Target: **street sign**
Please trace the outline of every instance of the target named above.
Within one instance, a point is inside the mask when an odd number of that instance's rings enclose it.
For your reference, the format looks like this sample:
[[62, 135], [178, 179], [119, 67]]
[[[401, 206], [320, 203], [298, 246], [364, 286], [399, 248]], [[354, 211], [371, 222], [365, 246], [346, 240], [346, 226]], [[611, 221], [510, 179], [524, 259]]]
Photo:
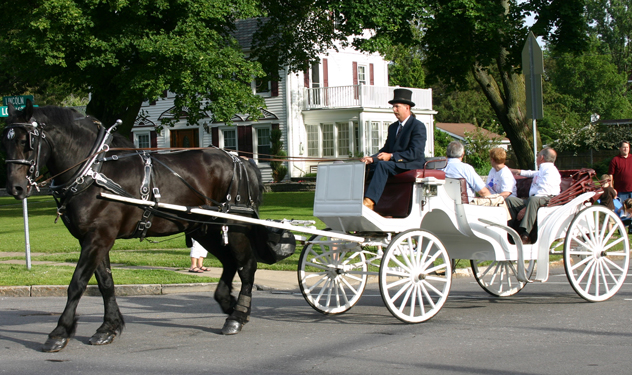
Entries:
[[19, 106], [24, 106], [26, 105], [26, 101], [29, 100], [33, 103], [34, 103], [34, 99], [33, 95], [21, 95], [17, 96], [3, 96], [3, 106], [8, 106], [8, 103], [12, 103], [16, 108]]
[[539, 119], [543, 118], [542, 89], [542, 74], [544, 73], [543, 64], [543, 53], [533, 33], [529, 32], [528, 38], [522, 51], [522, 61], [523, 73], [525, 77], [525, 81], [527, 109], [527, 118], [535, 119]]
[[[0, 106], [0, 118], [3, 117], [8, 117], [8, 107], [6, 106]], [[15, 108], [16, 110], [20, 110], [24, 108], [25, 106], [23, 105], [21, 106], [15, 106]], [[32, 106], [35, 107], [39, 107], [36, 105]]]

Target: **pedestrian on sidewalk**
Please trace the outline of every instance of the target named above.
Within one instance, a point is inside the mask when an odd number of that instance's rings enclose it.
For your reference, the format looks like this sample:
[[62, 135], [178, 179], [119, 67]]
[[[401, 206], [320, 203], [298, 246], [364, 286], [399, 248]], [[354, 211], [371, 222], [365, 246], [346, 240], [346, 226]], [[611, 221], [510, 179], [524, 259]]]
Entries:
[[188, 272], [195, 273], [202, 273], [206, 271], [210, 271], [210, 269], [203, 266], [204, 259], [208, 254], [207, 250], [195, 240], [187, 236], [187, 245], [190, 249], [191, 266]]

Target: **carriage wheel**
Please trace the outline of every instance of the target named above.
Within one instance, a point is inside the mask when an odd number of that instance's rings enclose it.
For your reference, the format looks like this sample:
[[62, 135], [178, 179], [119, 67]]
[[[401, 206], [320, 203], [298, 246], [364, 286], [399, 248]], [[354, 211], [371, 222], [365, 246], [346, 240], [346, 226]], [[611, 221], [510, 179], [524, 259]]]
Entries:
[[315, 241], [304, 247], [299, 259], [298, 278], [298, 283], [303, 296], [309, 305], [323, 314], [337, 314], [346, 312], [358, 302], [365, 288], [367, 281], [367, 267], [365, 255], [358, 244], [334, 239], [324, 236], [312, 236], [309, 241]]
[[614, 212], [602, 206], [592, 206], [580, 212], [573, 220], [568, 228], [564, 246], [564, 264], [567, 277], [574, 290], [583, 298], [592, 302], [604, 301], [615, 295], [625, 281], [629, 264], [629, 241], [626, 229], [621, 221]]
[[444, 304], [449, 294], [451, 283], [451, 264], [447, 251], [439, 240], [431, 233], [417, 229], [413, 229], [401, 233], [394, 238], [384, 253], [380, 267], [379, 278], [380, 291], [386, 306], [393, 315], [404, 322], [413, 323], [424, 322], [437, 314]]
[[[518, 280], [517, 275], [517, 261], [495, 261], [471, 260], [471, 265], [474, 276], [479, 285], [488, 293], [497, 297], [505, 297], [514, 295], [524, 288], [526, 283]], [[528, 279], [534, 270], [535, 260], [525, 261], [525, 272]]]

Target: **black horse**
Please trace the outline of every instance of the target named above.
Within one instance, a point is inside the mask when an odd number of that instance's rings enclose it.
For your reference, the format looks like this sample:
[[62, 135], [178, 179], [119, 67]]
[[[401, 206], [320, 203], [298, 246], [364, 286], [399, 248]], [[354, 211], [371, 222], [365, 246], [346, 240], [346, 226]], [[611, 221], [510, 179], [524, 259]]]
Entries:
[[[94, 273], [103, 298], [105, 314], [103, 323], [88, 342], [93, 345], [110, 344], [125, 326], [117, 303], [110, 265], [109, 251], [117, 239], [168, 235], [184, 231], [222, 261], [223, 269], [214, 297], [228, 317], [222, 330], [224, 334], [237, 334], [250, 317], [251, 295], [257, 263], [255, 249], [259, 228], [219, 219], [213, 222], [191, 215], [160, 212], [147, 207], [140, 207], [98, 199], [99, 194], [106, 191], [151, 202], [162, 198], [169, 203], [193, 207], [206, 207], [256, 217], [263, 190], [260, 172], [256, 166], [222, 150], [213, 148], [158, 154], [133, 150], [134, 145], [122, 136], [107, 131], [99, 121], [70, 109], [48, 106], [35, 109], [29, 101], [23, 111], [16, 111], [10, 104], [7, 124], [2, 135], [2, 144], [7, 156], [7, 191], [17, 199], [24, 199], [32, 193], [41, 166], [46, 165], [54, 178], [50, 187], [57, 201], [59, 214], [71, 234], [80, 241], [81, 253], [68, 289], [67, 303], [55, 329], [50, 333], [43, 350], [49, 352], [59, 351], [66, 346], [76, 327], [76, 308], [90, 278]], [[236, 272], [242, 283], [238, 299], [231, 295], [232, 282]]]

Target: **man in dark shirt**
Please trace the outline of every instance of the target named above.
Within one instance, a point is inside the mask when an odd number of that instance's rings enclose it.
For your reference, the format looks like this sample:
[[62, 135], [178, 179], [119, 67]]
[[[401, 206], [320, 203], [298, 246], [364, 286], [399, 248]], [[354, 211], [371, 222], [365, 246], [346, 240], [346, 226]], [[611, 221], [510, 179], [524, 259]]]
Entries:
[[610, 163], [608, 173], [611, 178], [612, 186], [618, 193], [618, 197], [622, 202], [629, 198], [632, 198], [632, 159], [629, 154], [630, 150], [630, 143], [627, 141], [621, 141], [619, 149], [620, 151], [620, 155], [615, 156]]

